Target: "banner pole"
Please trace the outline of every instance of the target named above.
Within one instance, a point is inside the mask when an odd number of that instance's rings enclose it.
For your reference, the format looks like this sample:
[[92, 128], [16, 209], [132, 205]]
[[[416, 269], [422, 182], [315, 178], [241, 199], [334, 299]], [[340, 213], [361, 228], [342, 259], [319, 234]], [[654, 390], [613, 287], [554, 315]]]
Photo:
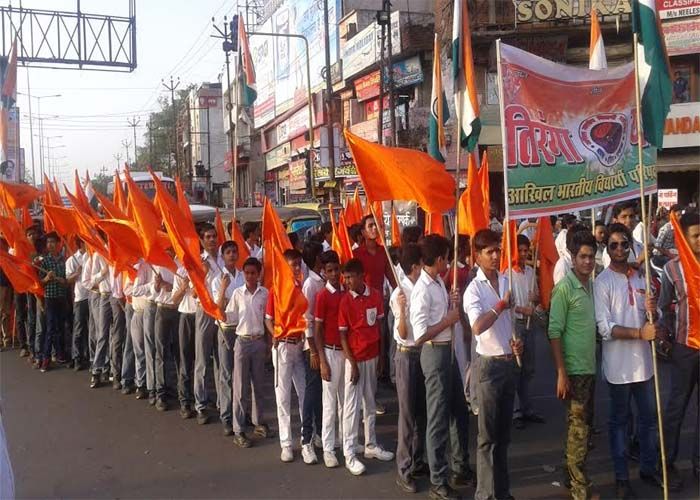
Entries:
[[[645, 295], [648, 300], [651, 295], [651, 284], [649, 256], [647, 252], [648, 246], [648, 229], [645, 202], [644, 177], [643, 154], [643, 143], [644, 139], [642, 123], [641, 104], [641, 94], [639, 80], [638, 45], [638, 34], [634, 32], [633, 39], [635, 82], [636, 117], [638, 156], [638, 172], [639, 178], [641, 211], [643, 230], [642, 242], [645, 255], [644, 263], [645, 275]], [[664, 435], [657, 362], [657, 356], [655, 343], [652, 339], [651, 344], [653, 367], [659, 438], [661, 459], [663, 483], [664, 500], [668, 500], [668, 484]], [[653, 323], [653, 317], [651, 313], [647, 313], [648, 322]]]
[[[501, 133], [503, 157], [504, 190], [505, 212], [505, 218], [504, 223], [506, 234], [508, 266], [508, 290], [512, 298], [512, 261], [510, 239], [510, 215], [508, 199], [508, 184], [506, 148], [506, 134], [504, 104], [503, 79], [501, 63], [501, 39], [496, 39], [497, 65], [498, 86], [499, 102], [499, 107], [501, 126]], [[514, 322], [514, 314], [511, 312], [510, 316], [511, 320], [511, 335], [513, 340], [517, 340]], [[522, 367], [522, 362], [520, 356], [516, 356], [516, 360], [519, 367]]]

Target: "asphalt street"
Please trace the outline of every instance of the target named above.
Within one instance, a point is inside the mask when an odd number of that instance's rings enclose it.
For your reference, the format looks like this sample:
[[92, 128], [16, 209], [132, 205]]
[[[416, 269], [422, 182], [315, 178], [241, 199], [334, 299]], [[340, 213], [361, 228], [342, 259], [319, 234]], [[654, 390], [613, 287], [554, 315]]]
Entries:
[[[293, 464], [282, 464], [279, 459], [280, 448], [277, 438], [262, 440], [256, 438], [252, 448], [244, 450], [236, 448], [231, 438], [224, 437], [219, 422], [200, 427], [194, 420], [182, 420], [176, 411], [160, 413], [143, 401], [119, 393], [108, 387], [90, 390], [88, 373], [59, 368], [44, 373], [34, 370], [14, 350], [0, 353], [0, 403], [14, 470], [18, 498], [225, 498], [320, 498], [343, 497], [368, 498], [425, 498], [429, 487], [427, 478], [419, 479], [417, 495], [404, 494], [395, 487], [395, 464], [366, 461], [367, 473], [360, 477], [352, 477], [344, 467], [327, 470], [322, 464], [311, 466], [303, 464], [297, 447]], [[538, 365], [533, 391], [537, 411], [547, 418], [547, 424], [531, 424], [524, 430], [513, 430], [510, 457], [512, 492], [517, 499], [567, 498], [567, 491], [562, 485], [562, 461], [565, 424], [563, 406], [554, 396], [554, 372], [547, 342], [542, 337], [538, 342]], [[614, 495], [614, 480], [607, 439], [608, 390], [600, 380], [596, 389], [596, 425], [599, 430], [588, 462], [595, 490], [605, 499]], [[699, 486], [690, 471], [690, 457], [697, 406], [694, 397], [683, 428], [681, 459], [677, 464], [685, 478], [685, 490], [671, 498], [699, 498]], [[390, 388], [381, 386], [379, 399], [387, 405], [387, 414], [377, 418], [378, 441], [389, 449], [395, 449], [397, 405]], [[630, 475], [639, 498], [661, 498], [661, 491], [647, 487], [638, 478], [637, 464], [631, 463]], [[270, 373], [267, 420], [275, 430], [273, 378]], [[668, 390], [667, 366], [660, 364], [663, 392]], [[476, 431], [476, 419], [470, 418], [472, 462]], [[473, 498], [473, 489], [464, 489], [464, 498]]]

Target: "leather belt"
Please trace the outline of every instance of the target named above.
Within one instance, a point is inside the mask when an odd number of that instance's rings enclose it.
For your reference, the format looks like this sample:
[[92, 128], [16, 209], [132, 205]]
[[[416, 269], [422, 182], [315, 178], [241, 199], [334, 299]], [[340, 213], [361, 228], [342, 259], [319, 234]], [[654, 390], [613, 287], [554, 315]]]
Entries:
[[511, 361], [516, 357], [512, 354], [502, 354], [504, 355], [490, 356], [484, 356], [491, 359], [493, 359], [507, 361]]
[[279, 342], [296, 345], [295, 344], [301, 343], [301, 339], [298, 337], [284, 337], [278, 339], [278, 343]]
[[261, 339], [265, 336], [263, 335], [238, 335], [237, 338], [242, 341], [252, 341], [256, 340]]
[[408, 353], [418, 353], [422, 350], [420, 346], [406, 346], [398, 344], [397, 348], [399, 352]]
[[342, 345], [338, 345], [324, 344], [324, 348], [331, 350], [338, 351], [343, 350]]
[[451, 344], [451, 341], [428, 341], [424, 343], [433, 346], [447, 346]]
[[177, 307], [179, 306], [172, 304], [167, 304], [157, 303], [157, 307], [171, 310], [177, 310]]

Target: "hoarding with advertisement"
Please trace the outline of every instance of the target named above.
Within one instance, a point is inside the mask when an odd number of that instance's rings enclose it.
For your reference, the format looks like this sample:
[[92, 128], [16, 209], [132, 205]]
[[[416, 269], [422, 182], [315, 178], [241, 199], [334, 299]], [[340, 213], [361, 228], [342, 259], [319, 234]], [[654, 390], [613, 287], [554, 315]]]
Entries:
[[660, 20], [673, 19], [683, 17], [700, 16], [700, 0], [656, 0], [656, 7]]
[[[379, 60], [381, 48], [381, 27], [374, 22], [358, 33], [345, 43], [342, 49], [343, 71], [343, 78], [347, 80]], [[401, 51], [400, 20], [400, 15], [399, 11], [393, 11], [391, 17], [392, 55], [398, 55]]]
[[698, 17], [663, 22], [661, 25], [667, 49], [668, 55], [671, 56], [700, 53], [700, 16]]
[[700, 145], [700, 102], [691, 102], [693, 103], [672, 104], [665, 125], [663, 143], [665, 148], [691, 147]]
[[[404, 60], [393, 63], [393, 74], [394, 86], [396, 89], [418, 84], [424, 80], [421, 62], [419, 56], [414, 56]], [[377, 97], [380, 92], [380, 86], [379, 69], [354, 81], [355, 92], [358, 101], [361, 102]]]
[[[273, 119], [275, 115], [275, 75], [273, 37], [259, 35], [250, 37], [250, 47], [256, 74], [256, 79], [257, 97], [254, 106], [254, 122], [256, 127], [263, 126]], [[260, 31], [265, 32], [272, 32], [272, 20], [270, 19], [261, 26]]]
[[0, 181], [17, 182], [23, 181], [21, 169], [20, 146], [19, 107], [14, 107], [9, 109], [8, 114], [7, 149], [7, 162], [4, 166], [0, 167]]

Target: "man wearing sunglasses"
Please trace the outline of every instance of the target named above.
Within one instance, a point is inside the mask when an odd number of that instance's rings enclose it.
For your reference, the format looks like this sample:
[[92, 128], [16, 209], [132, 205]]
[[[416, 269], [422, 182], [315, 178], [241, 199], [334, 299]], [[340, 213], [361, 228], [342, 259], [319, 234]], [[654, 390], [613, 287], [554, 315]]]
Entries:
[[[613, 223], [621, 224], [629, 230], [630, 235], [637, 225], [637, 205], [635, 201], [631, 200], [614, 205], [612, 214], [613, 218]], [[630, 236], [629, 240], [629, 250], [627, 258], [630, 265], [636, 269], [639, 269], [644, 260], [645, 256], [642, 243]], [[611, 262], [611, 257], [607, 248], [603, 252], [602, 259], [603, 267], [608, 267]], [[649, 244], [653, 243], [649, 240]]]
[[652, 316], [656, 313], [655, 299], [645, 297], [645, 281], [639, 271], [633, 268], [628, 260], [632, 241], [632, 234], [624, 224], [612, 223], [608, 229], [607, 251], [610, 258], [610, 265], [594, 281], [594, 299], [598, 331], [603, 340], [602, 355], [602, 369], [610, 391], [609, 438], [615, 473], [617, 498], [628, 498], [634, 495], [630, 486], [626, 452], [628, 425], [630, 418], [630, 398], [634, 399], [638, 410], [636, 424], [640, 441], [640, 479], [661, 488], [662, 482], [657, 470], [658, 448], [658, 431], [656, 423], [652, 363], [650, 342], [657, 336], [657, 326], [647, 320], [647, 313]]

